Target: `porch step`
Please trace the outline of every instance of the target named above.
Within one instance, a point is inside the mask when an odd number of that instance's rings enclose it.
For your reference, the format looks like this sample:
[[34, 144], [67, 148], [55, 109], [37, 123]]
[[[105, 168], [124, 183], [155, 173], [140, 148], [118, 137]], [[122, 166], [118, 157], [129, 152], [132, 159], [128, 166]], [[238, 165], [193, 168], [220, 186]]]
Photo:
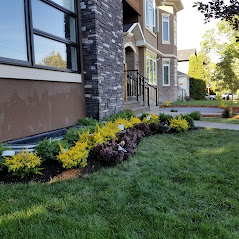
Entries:
[[124, 104], [124, 109], [127, 110], [133, 110], [131, 109], [136, 108], [140, 107], [141, 102], [139, 101], [125, 101]]
[[138, 115], [142, 113], [143, 112], [148, 112], [150, 111], [150, 107], [148, 106], [142, 106], [140, 101], [126, 101], [128, 102], [124, 102], [124, 109], [127, 110], [132, 110], [136, 116], [137, 115]]

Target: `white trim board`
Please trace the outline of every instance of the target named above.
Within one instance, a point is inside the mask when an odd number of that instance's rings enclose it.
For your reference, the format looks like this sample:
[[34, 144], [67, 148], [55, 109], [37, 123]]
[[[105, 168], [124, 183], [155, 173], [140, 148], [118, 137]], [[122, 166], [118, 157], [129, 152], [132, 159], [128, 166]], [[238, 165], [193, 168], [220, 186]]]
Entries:
[[10, 65], [0, 64], [0, 78], [14, 79], [29, 80], [49, 81], [60, 82], [61, 82], [82, 83], [82, 79], [81, 74], [76, 73], [72, 73], [56, 71], [40, 69], [24, 67], [14, 66]]

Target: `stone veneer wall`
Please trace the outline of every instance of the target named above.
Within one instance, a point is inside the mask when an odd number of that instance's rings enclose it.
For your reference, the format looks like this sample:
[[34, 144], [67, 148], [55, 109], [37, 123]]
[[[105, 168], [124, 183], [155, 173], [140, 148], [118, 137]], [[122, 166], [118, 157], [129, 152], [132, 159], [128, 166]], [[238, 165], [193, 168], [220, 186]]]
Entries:
[[81, 0], [82, 36], [83, 59], [86, 107], [86, 112], [87, 116], [91, 116], [98, 119], [104, 119], [104, 118], [122, 110], [124, 101], [123, 96], [124, 87], [123, 56], [123, 27], [122, 23], [123, 19], [123, 11], [122, 0]]
[[[163, 81], [162, 76], [163, 78], [162, 69], [162, 58], [160, 58], [160, 59], [158, 62], [158, 81], [159, 99], [159, 103], [163, 103], [167, 101], [168, 101], [172, 102], [177, 100], [178, 98], [178, 90], [177, 86], [174, 86], [174, 58], [169, 58], [171, 59], [170, 64], [170, 86], [163, 86]], [[160, 75], [159, 73], [160, 71]]]

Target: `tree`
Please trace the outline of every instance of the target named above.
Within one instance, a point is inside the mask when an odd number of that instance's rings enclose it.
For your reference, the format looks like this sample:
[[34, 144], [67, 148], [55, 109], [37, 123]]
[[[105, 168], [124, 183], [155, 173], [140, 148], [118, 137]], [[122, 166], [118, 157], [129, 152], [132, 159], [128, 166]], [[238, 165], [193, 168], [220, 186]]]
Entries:
[[[237, 0], [230, 0], [230, 4], [228, 5], [223, 1], [225, 0], [212, 0], [207, 4], [203, 4], [203, 3], [199, 1], [194, 3], [193, 7], [198, 7], [198, 11], [199, 11], [204, 14], [205, 20], [205, 22], [209, 22], [211, 18], [219, 19], [221, 20], [225, 20], [231, 24], [233, 26], [234, 30], [238, 31], [239, 29], [239, 1]], [[239, 36], [237, 36], [237, 41], [239, 41]]]
[[223, 54], [219, 63], [217, 63], [215, 71], [213, 76], [213, 80], [218, 82], [220, 88], [227, 89], [231, 91], [231, 93], [235, 93], [239, 88], [239, 58], [238, 60], [239, 53], [237, 47], [238, 46], [228, 45]]
[[[223, 20], [219, 22], [218, 21], [216, 29], [211, 29], [206, 32], [203, 37], [203, 41], [201, 43], [202, 51], [203, 55], [209, 56], [210, 55], [217, 55], [219, 59], [219, 63], [214, 66], [213, 67], [213, 63], [209, 63], [209, 69], [208, 69], [210, 73], [208, 77], [206, 76], [208, 71], [204, 67], [205, 78], [207, 78], [208, 84], [213, 87], [214, 90], [218, 91], [229, 90], [233, 90], [233, 88], [238, 88], [233, 86], [236, 85], [237, 77], [236, 79], [233, 72], [237, 71], [238, 54], [239, 44], [236, 40], [235, 33], [236, 33], [235, 29], [231, 26], [229, 22]], [[232, 80], [232, 86], [229, 82], [230, 78]], [[229, 60], [231, 56], [231, 62]]]
[[38, 64], [49, 66], [61, 68], [65, 69], [67, 68], [66, 65], [66, 61], [64, 60], [63, 59], [60, 53], [58, 51], [56, 54], [54, 50], [52, 50], [52, 51], [49, 55], [49, 56], [44, 57], [40, 63]]
[[188, 76], [189, 74], [192, 78], [196, 79], [199, 79], [204, 80], [204, 74], [203, 59], [202, 54], [199, 52], [198, 56], [192, 54], [190, 57], [189, 63], [189, 67]]

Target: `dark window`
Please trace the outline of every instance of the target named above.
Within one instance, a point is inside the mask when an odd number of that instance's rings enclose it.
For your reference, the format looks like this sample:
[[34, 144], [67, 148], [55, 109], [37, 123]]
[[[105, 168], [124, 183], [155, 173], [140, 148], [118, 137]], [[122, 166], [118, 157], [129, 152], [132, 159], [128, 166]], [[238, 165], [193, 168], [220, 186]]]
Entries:
[[28, 61], [27, 45], [26, 34], [25, 15], [24, 0], [12, 0], [10, 1], [1, 1], [0, 14], [0, 57], [8, 58], [17, 60]]
[[67, 71], [78, 71], [78, 58], [77, 16], [75, 6], [75, 0], [10, 0], [12, 1], [1, 0], [3, 3], [0, 9], [0, 33], [0, 60], [3, 61], [20, 60], [24, 64], [30, 64], [36, 67], [50, 68], [58, 68]]

